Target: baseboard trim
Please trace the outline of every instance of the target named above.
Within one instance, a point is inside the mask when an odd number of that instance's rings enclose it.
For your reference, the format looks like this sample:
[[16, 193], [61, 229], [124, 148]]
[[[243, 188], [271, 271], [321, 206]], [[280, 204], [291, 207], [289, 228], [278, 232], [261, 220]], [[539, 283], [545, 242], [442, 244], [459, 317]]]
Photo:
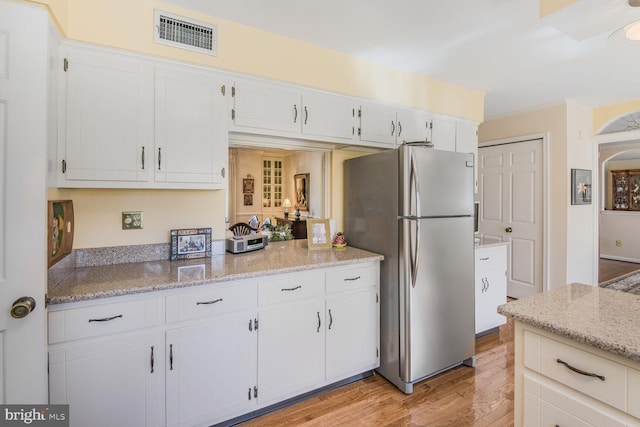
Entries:
[[601, 254], [600, 257], [601, 258], [612, 260], [627, 262], [636, 263], [640, 263], [640, 259], [633, 258], [623, 257], [612, 255]]

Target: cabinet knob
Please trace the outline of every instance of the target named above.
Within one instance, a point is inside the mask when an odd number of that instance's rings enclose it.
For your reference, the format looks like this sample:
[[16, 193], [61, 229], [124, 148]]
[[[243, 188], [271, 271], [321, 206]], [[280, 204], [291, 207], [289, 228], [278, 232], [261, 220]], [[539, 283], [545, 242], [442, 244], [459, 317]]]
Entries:
[[507, 227], [506, 229], [505, 227], [505, 232], [510, 233], [513, 231], [512, 228], [513, 227]]

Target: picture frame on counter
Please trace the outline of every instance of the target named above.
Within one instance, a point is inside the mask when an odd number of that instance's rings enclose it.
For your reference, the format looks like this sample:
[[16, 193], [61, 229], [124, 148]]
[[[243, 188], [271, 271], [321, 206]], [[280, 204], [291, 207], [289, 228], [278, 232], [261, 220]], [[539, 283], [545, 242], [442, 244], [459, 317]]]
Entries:
[[309, 249], [324, 249], [332, 247], [332, 242], [329, 219], [313, 219], [309, 218], [307, 221], [307, 243]]
[[53, 200], [48, 202], [48, 230], [47, 249], [48, 267], [50, 267], [72, 252], [74, 232], [74, 213], [72, 200]]
[[199, 258], [210, 258], [212, 254], [211, 244], [212, 228], [194, 228], [192, 229], [174, 229], [170, 231], [171, 241], [171, 251], [170, 260], [196, 259]]

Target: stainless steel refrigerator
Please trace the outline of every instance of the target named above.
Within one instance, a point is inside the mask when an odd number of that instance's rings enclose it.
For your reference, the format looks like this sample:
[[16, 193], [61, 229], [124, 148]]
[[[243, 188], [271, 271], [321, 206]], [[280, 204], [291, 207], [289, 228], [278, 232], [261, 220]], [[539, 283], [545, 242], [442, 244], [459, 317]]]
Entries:
[[412, 392], [414, 383], [462, 363], [473, 367], [475, 341], [474, 244], [473, 155], [439, 150], [421, 144], [404, 144], [398, 148], [345, 161], [344, 180], [345, 235], [350, 245], [385, 255], [381, 264], [380, 327], [380, 374], [407, 394]]

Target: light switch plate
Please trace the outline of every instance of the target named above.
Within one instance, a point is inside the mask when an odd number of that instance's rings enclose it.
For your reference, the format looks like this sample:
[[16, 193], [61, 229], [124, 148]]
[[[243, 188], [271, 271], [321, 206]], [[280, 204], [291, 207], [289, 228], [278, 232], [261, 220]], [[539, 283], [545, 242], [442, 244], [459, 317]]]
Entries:
[[143, 227], [143, 211], [131, 211], [129, 212], [122, 212], [122, 230], [140, 229], [144, 228]]

